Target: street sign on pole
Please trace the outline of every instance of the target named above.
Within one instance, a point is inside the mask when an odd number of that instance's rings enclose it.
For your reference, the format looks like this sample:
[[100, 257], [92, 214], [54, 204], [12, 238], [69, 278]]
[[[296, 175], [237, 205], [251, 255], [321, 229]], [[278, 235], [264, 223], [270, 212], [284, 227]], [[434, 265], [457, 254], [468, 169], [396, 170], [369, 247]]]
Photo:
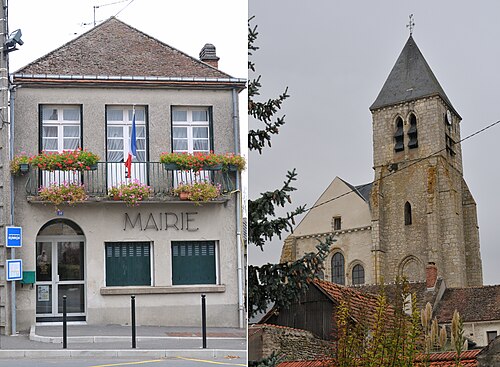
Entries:
[[8, 226], [6, 228], [6, 247], [21, 247], [22, 245], [22, 227]]
[[7, 281], [23, 280], [21, 279], [23, 278], [22, 271], [22, 260], [20, 259], [9, 259], [11, 260], [6, 260], [6, 270], [7, 272], [6, 277]]

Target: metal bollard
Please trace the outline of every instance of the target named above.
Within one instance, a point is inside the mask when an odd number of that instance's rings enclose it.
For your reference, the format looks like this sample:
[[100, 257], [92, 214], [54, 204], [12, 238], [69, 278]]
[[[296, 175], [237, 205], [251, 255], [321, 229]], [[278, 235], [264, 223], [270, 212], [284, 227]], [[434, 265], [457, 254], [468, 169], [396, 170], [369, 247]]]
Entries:
[[136, 349], [136, 328], [135, 309], [135, 295], [132, 295], [131, 298], [131, 315], [132, 335], [132, 348]]
[[207, 344], [206, 325], [206, 295], [204, 294], [201, 295], [202, 311], [202, 344], [203, 342], [202, 348], [206, 349], [207, 348]]
[[63, 295], [62, 305], [63, 311], [63, 349], [67, 349], [67, 296], [65, 295]]

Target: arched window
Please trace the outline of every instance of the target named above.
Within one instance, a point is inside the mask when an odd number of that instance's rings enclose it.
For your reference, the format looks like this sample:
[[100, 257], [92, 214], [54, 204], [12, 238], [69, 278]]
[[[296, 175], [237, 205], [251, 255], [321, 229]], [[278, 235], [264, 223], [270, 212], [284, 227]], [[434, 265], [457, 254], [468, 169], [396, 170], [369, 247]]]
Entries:
[[403, 151], [404, 149], [404, 136], [403, 125], [403, 121], [401, 117], [398, 117], [396, 121], [396, 131], [394, 135], [395, 143], [395, 152]]
[[357, 285], [364, 284], [365, 282], [365, 274], [363, 266], [359, 264], [358, 264], [354, 266], [352, 272], [352, 283], [353, 285]]
[[417, 122], [416, 116], [414, 114], [410, 114], [409, 120], [410, 122], [410, 127], [408, 131], [408, 135], [409, 139], [408, 146], [410, 149], [417, 148], [418, 146]]
[[332, 258], [332, 282], [338, 284], [345, 285], [345, 264], [344, 257], [341, 252], [336, 252]]
[[405, 203], [404, 213], [405, 225], [411, 225], [412, 223], [412, 213], [411, 204], [408, 202]]

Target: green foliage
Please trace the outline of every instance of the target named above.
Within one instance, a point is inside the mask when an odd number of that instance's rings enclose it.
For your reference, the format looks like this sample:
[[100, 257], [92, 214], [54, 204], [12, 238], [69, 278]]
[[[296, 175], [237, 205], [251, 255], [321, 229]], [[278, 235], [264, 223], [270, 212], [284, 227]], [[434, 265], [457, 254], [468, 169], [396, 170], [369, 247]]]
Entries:
[[461, 356], [462, 352], [467, 349], [467, 342], [463, 335], [464, 332], [463, 327], [463, 322], [457, 310], [455, 310], [452, 318], [451, 331], [451, 343], [456, 353], [456, 357], [455, 360], [456, 366], [460, 366]]
[[90, 170], [93, 165], [97, 164], [100, 158], [98, 155], [79, 148], [75, 150], [68, 150], [61, 152], [43, 152], [30, 158], [30, 163], [40, 169], [49, 171], [60, 170], [70, 170], [74, 171], [77, 170], [81, 171]]
[[[255, 97], [260, 95], [261, 81], [260, 83], [261, 75], [250, 80], [248, 84], [248, 114], [265, 126], [257, 129], [250, 129], [248, 134], [249, 142], [249, 150], [258, 150], [260, 154], [265, 146], [271, 146], [271, 136], [279, 133], [279, 127], [285, 124], [285, 116], [274, 118], [275, 114], [281, 109], [282, 104], [289, 96], [287, 92], [288, 88], [277, 98], [262, 102], [255, 100]], [[248, 68], [251, 72], [255, 72], [255, 65], [251, 60], [250, 56], [259, 48], [253, 44], [258, 36], [257, 26], [251, 27], [249, 23], [248, 30], [248, 56], [249, 54]]]
[[292, 302], [297, 300], [307, 289], [308, 284], [312, 281], [323, 267], [322, 265], [324, 260], [328, 254], [330, 245], [333, 241], [333, 238], [329, 237], [323, 242], [321, 242], [316, 246], [318, 253], [308, 253], [301, 258], [293, 262], [276, 264], [266, 264], [260, 267], [249, 265], [248, 274], [249, 283], [248, 288], [248, 303], [250, 317], [259, 312], [264, 311], [269, 303], [273, 303], [279, 308], [287, 308]]
[[239, 171], [245, 170], [246, 161], [242, 156], [231, 153], [221, 154], [197, 152], [192, 154], [188, 153], [177, 153], [175, 152], [171, 153], [165, 152], [160, 155], [160, 162], [166, 164], [175, 164], [180, 170], [193, 170], [198, 171], [204, 169], [204, 167], [209, 166], [222, 165], [222, 169], [228, 170], [229, 166], [233, 166]]
[[[339, 367], [409, 367], [414, 365], [414, 361], [417, 350], [417, 341], [421, 333], [419, 325], [419, 315], [415, 307], [415, 295], [410, 293], [407, 280], [397, 281], [397, 297], [394, 305], [389, 305], [384, 289], [382, 287], [377, 297], [375, 310], [371, 309], [366, 305], [366, 309], [360, 310], [354, 316], [353, 307], [348, 299], [343, 300], [338, 307], [334, 316], [337, 327], [337, 333], [334, 345], [334, 354], [333, 358]], [[409, 311], [410, 315], [405, 314], [405, 309]], [[409, 303], [412, 297], [413, 302]]]
[[150, 196], [151, 192], [151, 188], [145, 184], [142, 183], [138, 180], [134, 180], [127, 183], [123, 183], [117, 186], [113, 186], [108, 193], [109, 197], [113, 198], [117, 200], [121, 200], [125, 202], [127, 206], [135, 206], [139, 205], [139, 202]]
[[53, 183], [48, 186], [41, 187], [39, 190], [39, 196], [41, 200], [54, 204], [56, 207], [61, 204], [65, 204], [72, 205], [86, 201], [88, 197], [85, 191], [84, 185], [78, 183], [64, 182], [60, 184]]
[[182, 192], [187, 193], [189, 200], [196, 202], [206, 202], [213, 199], [217, 198], [220, 194], [221, 188], [220, 184], [215, 185], [206, 181], [201, 182], [195, 182], [191, 184], [178, 184], [177, 188], [173, 189], [173, 195], [179, 196]]
[[[250, 317], [265, 310], [270, 302], [279, 307], [287, 307], [300, 296], [322, 268], [322, 264], [328, 253], [332, 238], [328, 238], [324, 243], [319, 243], [317, 247], [318, 253], [310, 253], [293, 262], [282, 264], [267, 264], [259, 267], [250, 265], [248, 269], [248, 311]], [[291, 202], [290, 193], [296, 189], [291, 185], [297, 176], [295, 169], [288, 172], [282, 187], [273, 191], [264, 192], [258, 199], [248, 201], [249, 221], [249, 241], [262, 250], [265, 243], [277, 236], [279, 239], [284, 231], [291, 230], [297, 216], [305, 212], [305, 206], [299, 206], [282, 217], [276, 215], [276, 207], [284, 207]], [[285, 122], [283, 116], [274, 120], [275, 114], [280, 110], [282, 103], [288, 96], [286, 91], [277, 98], [262, 102], [256, 101], [261, 85], [260, 76], [249, 81], [248, 89], [249, 93], [248, 112], [255, 122], [265, 124], [256, 130], [250, 129], [248, 134], [249, 140], [249, 150], [256, 150], [261, 154], [265, 146], [271, 146], [271, 138]], [[257, 29], [248, 26], [248, 50], [249, 58], [248, 67], [250, 72], [255, 72], [255, 65], [250, 58], [258, 48], [254, 43], [257, 37]]]
[[16, 175], [21, 173], [20, 170], [20, 165], [23, 164], [29, 164], [31, 158], [24, 153], [20, 154], [15, 156], [10, 163], [10, 170], [12, 174]]
[[270, 356], [260, 361], [256, 362], [254, 362], [250, 361], [248, 365], [250, 367], [272, 367], [276, 366], [281, 362], [283, 358], [277, 355], [273, 352]]

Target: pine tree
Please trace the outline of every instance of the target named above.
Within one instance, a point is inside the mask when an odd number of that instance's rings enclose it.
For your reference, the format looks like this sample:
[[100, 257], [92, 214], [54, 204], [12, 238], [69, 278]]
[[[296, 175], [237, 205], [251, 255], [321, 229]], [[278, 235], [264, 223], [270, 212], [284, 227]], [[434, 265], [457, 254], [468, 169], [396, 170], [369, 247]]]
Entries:
[[[322, 264], [328, 253], [332, 237], [317, 244], [317, 253], [309, 253], [294, 262], [277, 264], [267, 264], [259, 267], [250, 265], [248, 269], [248, 308], [250, 317], [265, 310], [271, 302], [280, 308], [286, 307], [300, 296], [322, 268]], [[265, 244], [276, 236], [281, 239], [283, 232], [291, 231], [297, 216], [306, 212], [306, 206], [299, 206], [280, 217], [276, 215], [276, 207], [285, 208], [291, 201], [291, 194], [295, 189], [292, 185], [296, 178], [297, 174], [294, 168], [286, 174], [286, 179], [280, 188], [262, 193], [257, 199], [248, 201], [249, 219], [249, 241], [263, 251]], [[257, 151], [262, 155], [264, 148], [271, 146], [271, 140], [273, 136], [279, 133], [279, 128], [285, 124], [284, 116], [279, 117], [275, 116], [280, 110], [284, 101], [289, 97], [286, 87], [283, 93], [276, 98], [261, 102], [256, 100], [262, 85], [259, 77], [250, 80], [248, 86], [248, 113], [259, 126], [255, 129], [250, 129], [248, 135], [248, 147], [250, 151]], [[249, 73], [255, 73], [255, 65], [250, 58], [258, 48], [254, 43], [258, 34], [256, 26], [250, 27], [250, 18], [248, 29], [248, 52], [249, 58], [248, 65]]]

